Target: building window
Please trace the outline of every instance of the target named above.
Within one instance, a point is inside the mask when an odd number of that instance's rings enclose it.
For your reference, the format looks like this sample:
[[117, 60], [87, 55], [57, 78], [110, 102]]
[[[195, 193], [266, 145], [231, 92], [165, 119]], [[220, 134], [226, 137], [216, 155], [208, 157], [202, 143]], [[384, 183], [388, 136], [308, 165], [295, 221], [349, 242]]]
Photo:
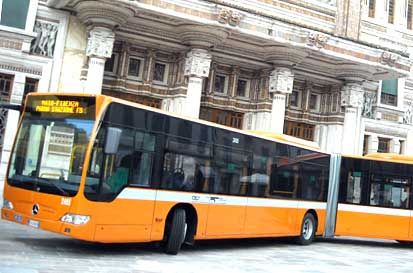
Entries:
[[375, 16], [375, 0], [369, 0], [368, 11], [368, 16], [372, 18], [376, 17]]
[[249, 82], [248, 80], [240, 79], [239, 78], [237, 85], [237, 96], [242, 97], [247, 97], [248, 95]]
[[332, 112], [337, 112], [338, 110], [338, 97], [337, 93], [336, 93], [332, 95]]
[[23, 99], [22, 101], [24, 102], [27, 95], [27, 94], [32, 93], [37, 91], [38, 84], [39, 80], [38, 79], [26, 78], [25, 86], [24, 90]]
[[309, 109], [312, 110], [319, 110], [319, 95], [314, 94], [310, 94], [309, 103]]
[[311, 141], [315, 140], [314, 139], [314, 132], [315, 126], [310, 124], [301, 123], [289, 121], [286, 121], [285, 124], [284, 128], [284, 132], [285, 134]]
[[13, 80], [13, 76], [11, 75], [4, 74], [0, 74], [0, 101], [3, 102], [8, 102], [10, 99], [10, 95], [12, 90]]
[[388, 0], [388, 23], [393, 24], [394, 22], [394, 0]]
[[384, 80], [382, 81], [381, 90], [381, 103], [384, 104], [388, 105], [397, 106], [397, 100], [398, 86], [398, 82], [397, 78], [392, 80]]
[[157, 63], [159, 62], [155, 63], [154, 71], [154, 75], [153, 80], [156, 82], [162, 83], [166, 83], [167, 69], [167, 65], [163, 63]]
[[129, 61], [128, 71], [128, 75], [132, 77], [141, 78], [141, 68], [142, 60], [140, 59], [134, 58], [130, 58]]
[[413, 0], [408, 0], [407, 9], [407, 28], [411, 30], [412, 30], [413, 26], [412, 28], [412, 15], [413, 9], [412, 11], [413, 7]]
[[405, 154], [406, 144], [407, 143], [403, 140], [400, 140], [400, 152], [398, 153], [403, 154]]
[[219, 93], [223, 94], [226, 93], [227, 85], [226, 76], [221, 75], [217, 75], [215, 76], [214, 87], [214, 91], [215, 93]]
[[116, 54], [112, 54], [111, 58], [106, 60], [105, 64], [104, 71], [107, 72], [115, 73], [115, 64], [117, 59]]
[[290, 95], [290, 106], [297, 107], [298, 107], [299, 103], [299, 92], [297, 91], [292, 91], [292, 93]]
[[22, 29], [26, 29], [26, 24], [29, 6], [30, 4], [30, 0], [0, 0], [0, 7], [1, 11], [0, 16], [0, 25], [17, 28]]
[[223, 125], [239, 129], [242, 129], [243, 122], [243, 118], [244, 114], [238, 112], [228, 111], [212, 108], [202, 107], [200, 113], [200, 119], [206, 120], [209, 121]]
[[380, 138], [379, 136], [378, 141], [378, 148], [377, 152], [382, 153], [388, 153], [389, 151], [390, 143], [390, 139], [384, 138]]
[[160, 109], [161, 108], [162, 100], [160, 99], [144, 96], [139, 96], [134, 94], [122, 93], [116, 91], [104, 90], [103, 90], [102, 94], [114, 97], [118, 97], [129, 101], [141, 104], [151, 107]]

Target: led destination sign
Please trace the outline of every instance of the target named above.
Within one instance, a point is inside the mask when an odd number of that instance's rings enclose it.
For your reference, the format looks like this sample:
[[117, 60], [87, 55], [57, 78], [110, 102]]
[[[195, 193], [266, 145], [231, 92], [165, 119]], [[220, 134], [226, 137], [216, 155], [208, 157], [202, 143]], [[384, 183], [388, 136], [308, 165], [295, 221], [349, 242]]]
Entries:
[[70, 100], [49, 100], [45, 99], [47, 100], [40, 100], [38, 105], [34, 108], [36, 112], [51, 113], [57, 113], [76, 114], [83, 115], [87, 114], [87, 109], [85, 106], [81, 105], [80, 101]]
[[37, 95], [28, 97], [26, 112], [28, 112], [32, 115], [48, 117], [65, 118], [74, 118], [87, 119], [95, 117], [95, 97], [70, 96], [42, 95], [41, 96]]

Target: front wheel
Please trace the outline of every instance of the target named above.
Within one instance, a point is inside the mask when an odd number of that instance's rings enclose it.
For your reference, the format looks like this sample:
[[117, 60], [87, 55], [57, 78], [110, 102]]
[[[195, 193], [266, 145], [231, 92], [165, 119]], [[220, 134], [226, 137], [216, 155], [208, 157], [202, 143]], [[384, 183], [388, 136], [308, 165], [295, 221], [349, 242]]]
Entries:
[[186, 213], [184, 209], [179, 208], [174, 210], [172, 220], [168, 228], [167, 233], [167, 238], [165, 248], [165, 252], [168, 254], [176, 255], [179, 251], [184, 241], [186, 234], [187, 227], [186, 220]]
[[302, 222], [300, 235], [297, 240], [298, 243], [302, 245], [307, 245], [312, 243], [315, 237], [316, 227], [316, 221], [312, 213], [307, 213], [304, 217]]

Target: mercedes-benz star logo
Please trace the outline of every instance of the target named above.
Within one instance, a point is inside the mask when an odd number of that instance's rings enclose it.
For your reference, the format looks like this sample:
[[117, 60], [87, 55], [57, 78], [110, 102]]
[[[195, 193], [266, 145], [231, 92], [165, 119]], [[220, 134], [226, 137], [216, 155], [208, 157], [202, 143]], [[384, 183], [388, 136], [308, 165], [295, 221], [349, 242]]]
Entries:
[[34, 205], [33, 205], [32, 209], [32, 213], [33, 215], [37, 215], [39, 211], [39, 206], [40, 205], [36, 204]]

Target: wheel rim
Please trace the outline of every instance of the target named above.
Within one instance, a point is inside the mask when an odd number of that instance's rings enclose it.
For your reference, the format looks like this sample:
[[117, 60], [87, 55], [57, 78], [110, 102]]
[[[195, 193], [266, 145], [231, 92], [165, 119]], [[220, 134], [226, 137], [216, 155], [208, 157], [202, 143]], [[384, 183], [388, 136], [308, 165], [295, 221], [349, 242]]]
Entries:
[[305, 240], [309, 240], [312, 236], [314, 227], [313, 222], [309, 219], [305, 219], [304, 223], [303, 224], [302, 233], [303, 237]]

